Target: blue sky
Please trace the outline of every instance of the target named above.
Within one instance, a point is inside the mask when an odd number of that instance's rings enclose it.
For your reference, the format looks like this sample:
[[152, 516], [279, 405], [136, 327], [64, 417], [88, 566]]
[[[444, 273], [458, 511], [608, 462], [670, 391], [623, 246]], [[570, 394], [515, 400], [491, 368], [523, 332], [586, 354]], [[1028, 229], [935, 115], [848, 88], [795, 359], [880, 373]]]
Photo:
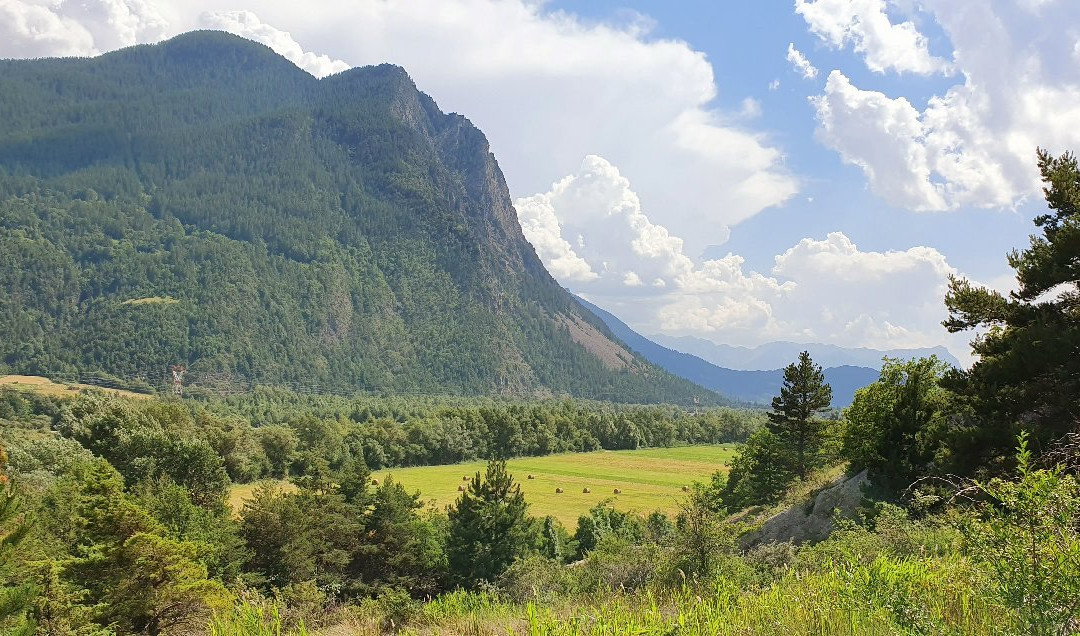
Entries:
[[751, 345], [778, 339], [880, 348], [944, 345], [965, 361], [970, 334], [947, 335], [941, 327], [946, 277], [953, 273], [1008, 290], [1007, 250], [1023, 246], [1042, 205], [1033, 155], [1038, 144], [1056, 153], [1080, 148], [1080, 5], [1073, 0], [776, 0], [761, 2], [598, 0], [325, 0], [306, 2], [223, 0], [8, 0], [0, 4], [0, 57], [94, 54], [199, 28], [224, 29], [266, 44], [318, 77], [382, 61], [400, 64], [444, 109], [465, 114], [486, 133], [507, 179], [526, 236], [557, 280], [648, 334], [694, 335], [722, 343]]
[[[721, 89], [716, 103], [727, 110], [737, 110], [746, 96], [761, 101], [761, 119], [753, 126], [769, 135], [785, 149], [787, 166], [805, 179], [800, 196], [781, 207], [767, 209], [732, 230], [730, 241], [709, 251], [721, 255], [729, 251], [745, 256], [750, 266], [761, 271], [771, 268], [774, 256], [805, 237], [841, 230], [863, 249], [881, 251], [919, 245], [931, 246], [950, 256], [950, 262], [970, 276], [987, 281], [1009, 275], [1005, 252], [1023, 245], [1033, 228], [1031, 220], [1041, 207], [1041, 198], [1016, 209], [964, 209], [948, 214], [932, 215], [916, 213], [891, 205], [868, 192], [860, 169], [844, 164], [838, 155], [814, 140], [814, 110], [807, 97], [820, 91], [825, 79], [804, 80], [785, 57], [789, 42], [810, 57], [820, 69], [843, 68], [863, 87], [903, 96], [923, 108], [930, 97], [945, 92], [958, 79], [869, 72], [852, 51], [831, 49], [807, 30], [806, 24], [788, 1], [760, 2], [565, 0], [549, 3], [550, 9], [571, 12], [598, 22], [626, 21], [635, 15], [653, 22], [652, 37], [681, 39], [708, 56]], [[948, 56], [952, 46], [933, 20], [925, 19], [920, 24], [933, 52]], [[781, 83], [775, 91], [768, 88], [774, 79]]]

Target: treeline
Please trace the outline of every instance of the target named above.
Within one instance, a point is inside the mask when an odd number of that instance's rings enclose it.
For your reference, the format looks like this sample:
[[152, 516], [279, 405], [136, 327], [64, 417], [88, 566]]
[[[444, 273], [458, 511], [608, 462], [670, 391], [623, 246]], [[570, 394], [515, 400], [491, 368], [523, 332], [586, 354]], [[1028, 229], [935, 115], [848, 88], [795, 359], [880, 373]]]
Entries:
[[[553, 519], [531, 519], [516, 484], [496, 460], [449, 512], [428, 512], [418, 496], [389, 479], [373, 487], [369, 468], [537, 453], [745, 439], [762, 421], [762, 414], [723, 409], [692, 413], [673, 407], [634, 407], [564, 401], [525, 403], [312, 397], [272, 390], [219, 402], [114, 398], [92, 393], [68, 400], [8, 389], [0, 391], [0, 446], [4, 447], [3, 488], [13, 507], [19, 499], [25, 514], [0, 516], [0, 535], [22, 544], [16, 558], [4, 564], [5, 590], [27, 601], [18, 605], [44, 634], [163, 633], [195, 627], [230, 604], [240, 588], [327, 604], [397, 593], [417, 599], [495, 579], [516, 560], [536, 552], [564, 562], [581, 557], [610, 532], [645, 534], [643, 522], [602, 505], [570, 531]], [[269, 477], [291, 477], [293, 487], [261, 484], [240, 511], [226, 504], [231, 484]], [[671, 531], [672, 521], [658, 514], [649, 529]]]

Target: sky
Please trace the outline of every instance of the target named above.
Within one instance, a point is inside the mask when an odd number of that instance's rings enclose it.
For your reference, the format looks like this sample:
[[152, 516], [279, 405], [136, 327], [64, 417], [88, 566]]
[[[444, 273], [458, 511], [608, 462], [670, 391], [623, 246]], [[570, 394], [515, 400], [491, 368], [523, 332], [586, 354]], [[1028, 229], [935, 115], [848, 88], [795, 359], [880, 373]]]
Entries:
[[202, 28], [223, 29], [266, 44], [317, 77], [383, 61], [399, 64], [444, 110], [462, 113], [485, 132], [506, 177], [525, 234], [557, 281], [647, 334], [692, 335], [727, 344], [750, 345], [782, 339], [884, 349], [943, 345], [966, 363], [971, 334], [947, 334], [942, 326], [947, 278], [955, 274], [1007, 292], [1013, 285], [1005, 254], [1024, 245], [1044, 204], [1034, 156], [1038, 146], [1057, 154], [1080, 148], [1080, 3], [1075, 0], [769, 0], [764, 2], [625, 0], [334, 0], [295, 2], [224, 0], [0, 0], [0, 57], [86, 56]]

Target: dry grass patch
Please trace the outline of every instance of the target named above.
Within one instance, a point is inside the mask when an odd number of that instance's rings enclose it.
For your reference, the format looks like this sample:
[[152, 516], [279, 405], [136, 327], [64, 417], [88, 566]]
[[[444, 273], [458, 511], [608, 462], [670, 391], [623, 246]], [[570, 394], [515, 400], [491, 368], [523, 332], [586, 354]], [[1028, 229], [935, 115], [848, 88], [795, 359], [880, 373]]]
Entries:
[[147, 399], [154, 396], [120, 389], [114, 389], [79, 383], [57, 383], [47, 378], [36, 376], [14, 375], [0, 376], [0, 387], [7, 387], [54, 397], [74, 397], [84, 390], [97, 391], [116, 396], [139, 399]]

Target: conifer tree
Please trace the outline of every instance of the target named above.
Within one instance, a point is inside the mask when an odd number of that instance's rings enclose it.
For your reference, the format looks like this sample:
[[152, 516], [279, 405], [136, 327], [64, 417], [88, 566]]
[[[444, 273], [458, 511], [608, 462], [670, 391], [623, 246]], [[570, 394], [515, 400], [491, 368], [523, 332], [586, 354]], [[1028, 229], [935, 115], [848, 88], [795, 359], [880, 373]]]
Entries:
[[970, 399], [978, 414], [978, 422], [952, 452], [977, 466], [1007, 456], [1020, 428], [1028, 430], [1036, 447], [1074, 430], [1080, 420], [1080, 332], [1080, 167], [1074, 154], [1067, 152], [1056, 158], [1041, 148], [1036, 152], [1049, 212], [1033, 220], [1043, 233], [1031, 236], [1029, 248], [1008, 254], [1008, 262], [1016, 272], [1018, 289], [1008, 295], [974, 285], [966, 279], [952, 277], [945, 302], [951, 314], [944, 324], [950, 332], [980, 329], [980, 333], [971, 344], [976, 361], [970, 370], [947, 379], [949, 387]]
[[447, 550], [451, 572], [462, 584], [471, 585], [481, 581], [492, 581], [517, 558], [524, 555], [534, 544], [532, 520], [527, 515], [527, 505], [519, 486], [507, 471], [505, 461], [493, 460], [488, 465], [484, 477], [477, 471], [466, 490], [448, 512], [450, 529]]
[[816, 416], [830, 406], [832, 397], [831, 387], [825, 381], [821, 367], [813, 363], [808, 352], [800, 353], [798, 361], [785, 368], [783, 384], [780, 395], [773, 398], [769, 415], [769, 429], [779, 436], [795, 455], [795, 471], [801, 479], [806, 477], [810, 464], [808, 457], [816, 448], [821, 440], [822, 426]]

